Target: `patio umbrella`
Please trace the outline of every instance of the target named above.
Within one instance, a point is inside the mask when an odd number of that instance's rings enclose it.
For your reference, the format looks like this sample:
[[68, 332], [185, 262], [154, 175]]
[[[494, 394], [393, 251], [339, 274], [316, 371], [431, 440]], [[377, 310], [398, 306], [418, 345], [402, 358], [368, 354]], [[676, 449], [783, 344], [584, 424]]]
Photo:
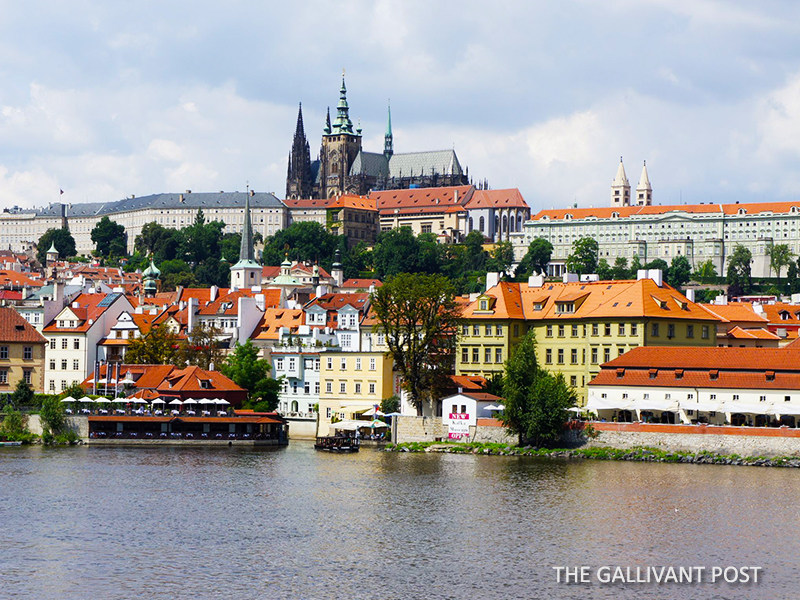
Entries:
[[198, 401], [199, 404], [203, 405], [214, 404], [214, 401], [210, 399], [204, 398]]
[[167, 404], [172, 405], [180, 405], [183, 403], [182, 401], [178, 399], [174, 399]]
[[367, 411], [363, 413], [362, 414], [366, 416], [385, 416], [385, 413], [373, 407]]
[[[99, 404], [104, 404], [110, 402], [106, 399], [101, 397], [93, 400], [92, 401]], [[84, 401], [84, 399], [80, 400], [83, 401]]]
[[62, 403], [72, 403], [77, 401], [73, 398], [74, 397], [69, 396], [61, 400]]
[[398, 412], [393, 412], [391, 413], [386, 414], [383, 416], [387, 417], [402, 416], [402, 413]]
[[130, 371], [128, 371], [125, 376], [126, 377], [118, 382], [121, 383], [125, 385], [131, 385], [135, 383], [135, 380], [132, 379], [132, 376]]
[[193, 399], [188, 399], [183, 401], [183, 404], [191, 404], [193, 405], [198, 403], [199, 402]]
[[165, 401], [159, 398], [155, 398], [151, 403], [155, 405], [156, 404], [166, 404]]
[[214, 401], [215, 404], [225, 405], [229, 405], [230, 404], [227, 400], [219, 398]]
[[504, 410], [504, 406], [502, 405], [496, 405], [492, 404], [492, 405], [487, 406], [486, 405], [485, 410], [492, 412], [493, 411], [500, 411]]
[[566, 409], [567, 411], [572, 412], [578, 414], [584, 411], [585, 410], [579, 407], [571, 407]]
[[372, 420], [367, 426], [373, 429], [378, 428], [388, 428], [389, 426], [388, 424], [382, 421], [378, 420]]
[[130, 401], [126, 398], [117, 398], [112, 401], [112, 403], [123, 404], [128, 404], [129, 402]]
[[108, 383], [108, 381], [105, 377], [98, 380], [97, 379], [97, 383], [102, 384]]
[[135, 404], [146, 404], [149, 403], [145, 400], [141, 398], [135, 398], [131, 401]]

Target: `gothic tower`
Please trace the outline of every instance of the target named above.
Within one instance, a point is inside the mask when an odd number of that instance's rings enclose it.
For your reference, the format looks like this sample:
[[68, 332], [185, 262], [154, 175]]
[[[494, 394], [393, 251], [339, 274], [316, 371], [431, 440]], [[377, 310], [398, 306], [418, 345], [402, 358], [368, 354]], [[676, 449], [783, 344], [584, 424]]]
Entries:
[[359, 191], [354, 187], [355, 183], [349, 181], [349, 173], [352, 164], [361, 149], [361, 130], [354, 130], [349, 114], [349, 107], [347, 102], [345, 81], [343, 72], [342, 82], [336, 118], [331, 125], [330, 120], [330, 114], [328, 114], [322, 140], [322, 146], [320, 154], [320, 182], [319, 197], [327, 198], [346, 193]]
[[630, 185], [625, 172], [624, 166], [622, 160], [621, 156], [616, 176], [611, 186], [611, 207], [630, 206]]
[[302, 111], [302, 104], [300, 104], [297, 119], [296, 130], [291, 151], [289, 155], [286, 190], [286, 199], [312, 198], [313, 184], [309, 145], [305, 135]]
[[262, 267], [255, 260], [255, 255], [250, 210], [250, 205], [249, 198], [254, 193], [250, 191], [248, 185], [244, 213], [244, 222], [241, 237], [240, 255], [239, 260], [236, 264], [232, 266], [230, 272], [232, 289], [245, 289], [261, 285]]
[[387, 125], [385, 135], [384, 154], [388, 160], [393, 154], [393, 139], [391, 119], [391, 112], [390, 105], [388, 105], [388, 112]]
[[650, 183], [646, 166], [646, 161], [644, 161], [643, 167], [639, 182], [636, 189], [636, 204], [639, 205], [648, 206], [652, 205], [652, 188]]

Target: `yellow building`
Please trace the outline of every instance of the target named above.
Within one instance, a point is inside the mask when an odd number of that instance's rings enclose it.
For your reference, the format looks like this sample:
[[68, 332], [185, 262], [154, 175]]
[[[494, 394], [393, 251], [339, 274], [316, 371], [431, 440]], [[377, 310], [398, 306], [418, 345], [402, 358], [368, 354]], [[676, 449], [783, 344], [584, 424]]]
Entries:
[[12, 308], [3, 306], [0, 310], [0, 393], [10, 393], [14, 391], [16, 386], [20, 380], [26, 381], [35, 392], [44, 392], [45, 348], [48, 341], [40, 333]]
[[362, 412], [380, 404], [383, 399], [394, 395], [399, 384], [396, 380], [391, 357], [380, 351], [369, 351], [357, 352], [345, 351], [337, 352], [324, 352], [320, 367], [320, 396], [319, 405], [318, 436], [333, 435], [329, 426], [334, 416], [338, 420], [352, 419]]
[[536, 332], [538, 364], [553, 372], [561, 372], [576, 391], [581, 402], [585, 403], [587, 383], [600, 371], [600, 365], [638, 346], [714, 346], [716, 342], [716, 325], [723, 320], [698, 304], [692, 302], [672, 287], [649, 278], [637, 280], [530, 284], [501, 282], [479, 297], [466, 308], [456, 355], [457, 375], [480, 375], [488, 378], [503, 372], [503, 363], [528, 329]]

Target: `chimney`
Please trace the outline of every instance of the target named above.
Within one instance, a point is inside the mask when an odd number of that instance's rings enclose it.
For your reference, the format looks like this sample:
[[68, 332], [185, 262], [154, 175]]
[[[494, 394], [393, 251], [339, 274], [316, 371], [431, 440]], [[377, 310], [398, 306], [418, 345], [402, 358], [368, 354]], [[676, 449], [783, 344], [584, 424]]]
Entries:
[[195, 323], [195, 317], [198, 310], [198, 299], [194, 297], [188, 299], [188, 320], [187, 324], [188, 330], [190, 333], [194, 327]]
[[255, 302], [257, 307], [261, 312], [265, 312], [265, 296], [263, 293], [259, 293], [254, 296]]
[[500, 272], [487, 272], [486, 277], [486, 291], [498, 285], [500, 281]]
[[316, 297], [320, 297], [326, 295], [328, 292], [328, 287], [325, 285], [318, 285], [316, 288]]
[[691, 302], [695, 302], [695, 290], [693, 289], [687, 289], [685, 294], [687, 299]]
[[209, 300], [210, 302], [214, 302], [217, 298], [217, 296], [219, 289], [216, 285], [212, 285], [210, 289]]
[[76, 301], [72, 303], [72, 308], [74, 309], [78, 309], [80, 307], [80, 303]]
[[544, 275], [533, 275], [528, 278], [528, 284], [529, 288], [539, 288], [544, 287], [545, 279]]
[[568, 273], [564, 273], [562, 279], [563, 283], [574, 283], [579, 282], [580, 278], [578, 274], [576, 273], [570, 273], [566, 272]]
[[454, 192], [454, 205], [457, 205], [458, 203], [458, 189], [455, 189]]

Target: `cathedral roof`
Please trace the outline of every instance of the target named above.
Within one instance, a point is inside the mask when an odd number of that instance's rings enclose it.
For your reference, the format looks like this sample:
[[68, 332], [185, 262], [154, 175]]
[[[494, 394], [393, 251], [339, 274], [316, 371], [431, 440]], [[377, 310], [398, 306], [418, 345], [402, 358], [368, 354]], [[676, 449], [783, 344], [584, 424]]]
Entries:
[[362, 174], [375, 177], [394, 177], [429, 176], [434, 173], [438, 175], [462, 175], [462, 169], [454, 150], [442, 150], [407, 153], [396, 153], [388, 158], [383, 154], [360, 151], [353, 163], [350, 172], [351, 176]]
[[351, 166], [350, 173], [351, 176], [361, 174], [374, 177], [389, 177], [389, 162], [384, 154], [380, 153], [364, 152], [363, 150], [359, 152]]

